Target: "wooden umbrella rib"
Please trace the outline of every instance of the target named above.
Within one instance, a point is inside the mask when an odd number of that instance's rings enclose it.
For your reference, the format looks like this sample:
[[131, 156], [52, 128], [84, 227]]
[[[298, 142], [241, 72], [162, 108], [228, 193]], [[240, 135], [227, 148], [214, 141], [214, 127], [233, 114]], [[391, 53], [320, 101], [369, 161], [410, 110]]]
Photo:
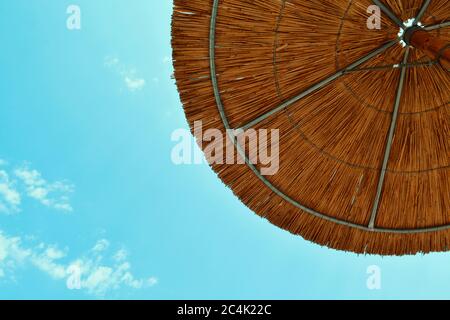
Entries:
[[404, 63], [399, 64], [383, 65], [371, 67], [360, 68], [354, 69], [348, 72], [348, 73], [352, 73], [366, 71], [383, 71], [402, 68], [403, 67], [410, 68], [425, 67], [429, 67], [434, 66], [440, 62], [436, 60], [430, 60], [428, 61], [422, 62], [418, 62], [403, 64]]
[[271, 116], [279, 112], [302, 99], [322, 88], [349, 72], [373, 58], [382, 53], [397, 43], [398, 43], [399, 39], [397, 39], [389, 42], [365, 56], [361, 58], [357, 61], [346, 68], [339, 71], [327, 78], [315, 84], [299, 94], [292, 98], [284, 102], [280, 105], [249, 122], [236, 130], [246, 130], [253, 127]]
[[[372, 229], [374, 228], [376, 218], [378, 211], [384, 184], [385, 177], [391, 153], [392, 145], [395, 133], [401, 100], [403, 94], [403, 90], [406, 74], [407, 67], [403, 66], [401, 70], [401, 74], [397, 91], [395, 103], [390, 127], [386, 145], [384, 158], [380, 174], [379, 183], [378, 181], [377, 191], [373, 207], [369, 224], [369, 228]], [[402, 64], [407, 64], [409, 56], [409, 46], [406, 50], [403, 60]]]
[[219, 4], [219, 0], [214, 0], [211, 15], [211, 23], [209, 36], [210, 36], [209, 42], [210, 62], [210, 67], [212, 84], [214, 89], [215, 100], [218, 107], [221, 119], [226, 129], [230, 129], [229, 123], [223, 107], [218, 86], [215, 62], [215, 44], [216, 22]]
[[431, 2], [431, 0], [424, 0], [424, 2], [422, 6], [415, 19], [413, 24], [416, 25], [420, 22], [425, 13], [429, 6]]
[[401, 20], [394, 12], [383, 3], [379, 0], [373, 0], [374, 3], [394, 22], [401, 28], [403, 29], [407, 29], [406, 28], [405, 24]]
[[448, 27], [450, 26], [450, 21], [445, 21], [447, 22], [444, 22], [428, 26], [427, 26], [423, 28], [427, 31], [431, 31], [443, 28]]
[[[428, 232], [435, 232], [450, 229], [450, 225], [444, 225], [440, 226], [414, 229], [399, 229], [377, 228], [371, 228], [367, 226], [346, 221], [331, 217], [307, 207], [301, 204], [287, 195], [277, 188], [261, 174], [257, 168], [252, 164], [234, 135], [231, 130], [227, 116], [224, 109], [218, 84], [215, 63], [215, 44], [216, 22], [219, 4], [219, 0], [214, 0], [212, 10], [210, 23], [209, 56], [210, 68], [212, 85], [217, 107], [223, 124], [234, 144], [238, 152], [245, 160], [246, 164], [257, 177], [273, 192], [289, 203], [309, 214], [322, 219], [341, 225], [369, 232], [404, 234], [412, 234]], [[380, 52], [376, 53], [375, 56], [398, 42], [398, 39], [385, 45], [379, 49]], [[365, 62], [352, 64], [346, 69], [355, 68]], [[371, 55], [365, 57], [367, 61], [371, 59]], [[335, 79], [329, 78], [329, 82]], [[402, 71], [405, 72], [405, 66]]]

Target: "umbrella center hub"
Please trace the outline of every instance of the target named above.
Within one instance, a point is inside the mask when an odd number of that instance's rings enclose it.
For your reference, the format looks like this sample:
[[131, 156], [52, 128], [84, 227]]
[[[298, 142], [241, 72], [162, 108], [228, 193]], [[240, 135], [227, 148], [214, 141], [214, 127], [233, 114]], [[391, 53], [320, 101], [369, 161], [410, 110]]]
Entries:
[[412, 18], [405, 21], [404, 22], [404, 26], [407, 28], [400, 28], [398, 35], [398, 36], [401, 40], [400, 39], [400, 44], [404, 47], [409, 46], [410, 42], [411, 36], [414, 32], [423, 28], [423, 26], [419, 21], [416, 25], [415, 23], [416, 19]]

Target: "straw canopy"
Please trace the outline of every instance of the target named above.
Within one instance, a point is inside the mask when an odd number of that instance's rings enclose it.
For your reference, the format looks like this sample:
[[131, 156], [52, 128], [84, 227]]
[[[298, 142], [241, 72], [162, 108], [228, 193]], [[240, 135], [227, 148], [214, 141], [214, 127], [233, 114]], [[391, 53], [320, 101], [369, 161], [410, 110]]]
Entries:
[[[246, 160], [245, 164], [211, 163], [212, 168], [241, 201], [253, 211], [273, 224], [318, 244], [341, 250], [386, 255], [398, 255], [450, 250], [450, 76], [448, 69], [450, 58], [450, 2], [446, 0], [334, 0], [175, 0], [172, 28], [173, 57], [176, 81], [187, 118], [194, 133], [195, 124], [201, 121], [204, 130], [217, 129], [230, 136], [226, 129], [279, 129], [279, 169], [274, 175], [262, 175], [262, 165], [253, 163], [249, 157], [250, 139], [240, 143], [236, 136], [227, 142]], [[382, 11], [379, 28], [369, 24], [376, 21], [376, 8]]]

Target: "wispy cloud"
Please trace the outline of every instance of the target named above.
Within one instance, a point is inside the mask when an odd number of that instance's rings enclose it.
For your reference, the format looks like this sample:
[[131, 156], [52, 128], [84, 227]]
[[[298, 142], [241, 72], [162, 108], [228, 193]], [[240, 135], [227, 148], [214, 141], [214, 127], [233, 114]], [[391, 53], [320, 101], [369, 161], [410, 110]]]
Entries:
[[120, 249], [114, 254], [113, 259], [118, 262], [122, 262], [126, 260], [128, 256], [128, 253], [124, 248]]
[[125, 83], [127, 87], [130, 91], [133, 91], [140, 90], [145, 86], [146, 82], [144, 79], [140, 78], [135, 78], [130, 76], [126, 76], [125, 79]]
[[91, 249], [95, 252], [100, 252], [104, 251], [108, 248], [110, 244], [108, 240], [106, 239], [100, 239], [102, 240], [98, 240], [94, 247]]
[[14, 181], [13, 183], [10, 178], [8, 174], [5, 170], [0, 170], [0, 213], [4, 213], [9, 214], [14, 213], [19, 211], [19, 207], [21, 203], [21, 198], [20, 193], [16, 190]]
[[[38, 241], [34, 236], [16, 237], [10, 237], [0, 230], [0, 280], [5, 281], [9, 280], [16, 281], [15, 276], [20, 269], [33, 268], [47, 275], [52, 279], [66, 282], [68, 289], [79, 289], [98, 297], [103, 297], [115, 290], [122, 288], [140, 289], [153, 286], [158, 282], [157, 277], [138, 278], [132, 272], [127, 250], [122, 247], [112, 251], [110, 241], [103, 237], [81, 256], [75, 257], [70, 257], [68, 248], [61, 249], [58, 245], [48, 244]], [[75, 190], [72, 184], [62, 181], [48, 182], [41, 173], [27, 164], [9, 169], [9, 165], [5, 162], [0, 162], [0, 189], [0, 212], [11, 213], [20, 211], [23, 196], [29, 197], [50, 208], [63, 211], [73, 211], [72, 207], [69, 201], [69, 195]], [[78, 286], [72, 287], [69, 282], [73, 280], [73, 276], [77, 277]]]
[[[128, 254], [125, 249], [121, 249], [114, 253], [109, 264], [105, 262], [104, 254], [107, 249], [104, 245], [110, 241], [104, 239], [100, 240], [84, 255], [78, 258], [70, 260], [67, 255], [68, 250], [61, 250], [55, 245], [50, 245], [43, 243], [36, 245], [24, 245], [23, 239], [19, 237], [9, 237], [0, 231], [0, 278], [4, 278], [8, 277], [13, 278], [19, 267], [25, 268], [31, 266], [50, 276], [53, 280], [68, 281], [74, 274], [74, 269], [79, 277], [79, 289], [85, 291], [89, 294], [99, 297], [103, 297], [113, 291], [125, 287], [136, 289], [140, 289], [153, 286], [159, 281], [155, 277], [141, 278], [137, 278], [131, 271], [131, 263], [127, 260]], [[116, 259], [118, 255], [122, 259]]]
[[69, 212], [73, 211], [70, 201], [69, 195], [74, 191], [74, 186], [64, 181], [58, 181], [50, 183], [44, 179], [39, 171], [30, 168], [26, 165], [18, 168], [14, 170], [14, 174], [25, 186], [26, 194], [30, 197], [38, 201], [45, 206], [61, 211]]
[[121, 77], [127, 89], [132, 92], [138, 91], [143, 89], [146, 84], [146, 80], [143, 78], [138, 76], [138, 74], [135, 68], [129, 67], [125, 65], [121, 62], [119, 58], [111, 56], [107, 56], [104, 60], [104, 66], [109, 69]]
[[53, 245], [51, 246], [41, 243], [37, 248], [29, 249], [24, 249], [32, 253], [29, 255], [29, 262], [35, 267], [43, 272], [47, 274], [54, 279], [64, 279], [67, 273], [66, 268], [63, 264], [58, 263], [58, 261], [66, 256], [66, 252], [62, 251], [58, 247]]

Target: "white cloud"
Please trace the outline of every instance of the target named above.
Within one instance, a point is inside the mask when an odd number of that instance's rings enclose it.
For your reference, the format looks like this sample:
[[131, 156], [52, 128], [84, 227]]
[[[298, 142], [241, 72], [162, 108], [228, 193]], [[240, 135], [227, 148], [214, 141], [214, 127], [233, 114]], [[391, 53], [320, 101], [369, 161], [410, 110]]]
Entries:
[[6, 160], [2, 159], [0, 159], [0, 166], [6, 166], [8, 164]]
[[[85, 291], [89, 294], [102, 297], [115, 290], [125, 287], [133, 289], [142, 289], [156, 285], [158, 281], [156, 277], [144, 278], [136, 278], [131, 271], [131, 265], [127, 258], [128, 255], [124, 249], [120, 249], [122, 259], [118, 260], [114, 257], [111, 258], [111, 263], [106, 263], [104, 257], [100, 254], [108, 249], [109, 244], [109, 240], [103, 239], [99, 240], [92, 249], [87, 252], [87, 254], [75, 259], [69, 260], [66, 251], [58, 249], [58, 246], [41, 243], [35, 246], [31, 245], [27, 246], [23, 245], [23, 240], [19, 237], [9, 237], [5, 235], [0, 230], [0, 278], [8, 277], [13, 278], [17, 268], [21, 266], [25, 267], [30, 266], [34, 267], [55, 280], [68, 281], [69, 277], [73, 275], [73, 270], [79, 270], [79, 277], [80, 289]], [[70, 261], [64, 262], [60, 260]]]
[[76, 268], [81, 271], [82, 279], [80, 284], [83, 289], [87, 290], [88, 293], [98, 296], [103, 296], [113, 290], [118, 289], [124, 286], [135, 289], [141, 289], [150, 287], [156, 285], [158, 281], [156, 277], [151, 277], [147, 279], [143, 278], [136, 278], [131, 271], [131, 265], [128, 260], [128, 252], [122, 248], [115, 253], [112, 258], [113, 263], [109, 266], [102, 263], [103, 259], [99, 251], [95, 250], [95, 249], [99, 243], [103, 244], [105, 239], [98, 241], [91, 252], [91, 255], [77, 260], [70, 265], [69, 268]]
[[34, 248], [25, 248], [22, 244], [22, 239], [19, 237], [11, 237], [5, 236], [0, 230], [0, 268], [4, 277], [7, 274], [13, 274], [17, 267], [24, 264], [29, 263], [52, 277], [56, 279], [61, 279], [65, 277], [65, 268], [62, 266], [55, 263], [55, 260], [62, 258], [65, 254], [54, 246], [48, 246], [42, 243]]
[[91, 293], [98, 295], [103, 295], [106, 290], [111, 286], [110, 282], [111, 282], [113, 271], [113, 269], [109, 267], [99, 266], [92, 270], [85, 281], [81, 285], [86, 288]]
[[151, 277], [146, 280], [148, 285], [149, 286], [153, 286], [157, 284], [158, 283], [158, 279], [155, 277]]
[[27, 249], [21, 248], [21, 239], [18, 237], [5, 237], [0, 231], [0, 268], [3, 279], [6, 275], [10, 274], [19, 266], [23, 264], [31, 255], [31, 251]]
[[21, 197], [18, 191], [15, 189], [14, 182], [10, 180], [8, 173], [4, 170], [0, 170], [0, 213], [5, 213], [7, 214], [17, 212], [19, 211], [19, 207], [21, 203]]
[[44, 256], [52, 260], [55, 260], [63, 258], [66, 256], [66, 252], [63, 251], [59, 249], [55, 246], [48, 246], [45, 251], [44, 254]]
[[[67, 247], [63, 251], [56, 245], [51, 245], [37, 241], [35, 236], [13, 237], [7, 236], [0, 229], [0, 277], [1, 281], [16, 280], [15, 275], [19, 268], [35, 268], [55, 280], [65, 281], [69, 289], [69, 281], [73, 271], [79, 269], [79, 289], [96, 296], [102, 297], [114, 290], [126, 287], [133, 289], [140, 289], [153, 286], [158, 282], [156, 277], [144, 278], [137, 278], [131, 271], [131, 265], [128, 259], [128, 252], [123, 248], [109, 254], [110, 242], [104, 238], [97, 241], [93, 247], [80, 257], [69, 257]], [[63, 181], [49, 182], [44, 178], [40, 172], [26, 165], [17, 168], [9, 173], [4, 170], [0, 170], [0, 211], [9, 213], [20, 210], [22, 193], [46, 206], [57, 210], [72, 211], [69, 196], [75, 187]], [[16, 181], [20, 188], [16, 190]], [[111, 64], [117, 63], [111, 60]], [[10, 179], [14, 177], [17, 181]]]
[[107, 56], [104, 60], [104, 66], [109, 69], [110, 69], [115, 73], [121, 77], [125, 85], [129, 91], [133, 92], [141, 90], [145, 87], [147, 81], [143, 78], [138, 76], [136, 69], [125, 66], [117, 57]]
[[120, 249], [114, 254], [113, 259], [118, 262], [121, 262], [126, 260], [128, 255], [128, 252], [124, 249]]
[[65, 278], [67, 274], [66, 271], [66, 266], [59, 264], [53, 259], [49, 257], [44, 254], [34, 254], [30, 258], [30, 263], [40, 270], [47, 274], [54, 279], [60, 280]]
[[130, 91], [133, 91], [140, 90], [144, 87], [146, 83], [145, 79], [139, 78], [135, 78], [130, 76], [126, 76], [125, 79], [126, 86], [127, 86]]
[[97, 242], [92, 249], [92, 250], [96, 252], [100, 252], [106, 250], [109, 246], [109, 241], [105, 239], [100, 239], [102, 240], [98, 240]]
[[73, 192], [74, 187], [72, 185], [62, 181], [58, 181], [51, 183], [47, 182], [37, 170], [31, 169], [27, 166], [23, 166], [14, 170], [14, 175], [23, 182], [28, 196], [38, 201], [45, 206], [52, 208], [59, 211], [71, 212], [73, 209], [70, 203], [69, 195]]
[[[114, 255], [112, 264], [108, 265], [103, 263], [103, 258], [98, 251], [94, 251], [89, 255], [79, 259], [70, 264], [69, 268], [77, 268], [81, 274], [81, 288], [87, 290], [88, 293], [98, 296], [104, 296], [109, 292], [125, 286], [134, 289], [140, 289], [153, 286], [157, 283], [157, 279], [154, 277], [147, 279], [137, 278], [131, 273], [131, 265], [127, 258], [128, 254], [122, 248], [124, 254], [122, 254], [123, 260], [118, 261]], [[148, 279], [153, 279], [152, 282]]]

